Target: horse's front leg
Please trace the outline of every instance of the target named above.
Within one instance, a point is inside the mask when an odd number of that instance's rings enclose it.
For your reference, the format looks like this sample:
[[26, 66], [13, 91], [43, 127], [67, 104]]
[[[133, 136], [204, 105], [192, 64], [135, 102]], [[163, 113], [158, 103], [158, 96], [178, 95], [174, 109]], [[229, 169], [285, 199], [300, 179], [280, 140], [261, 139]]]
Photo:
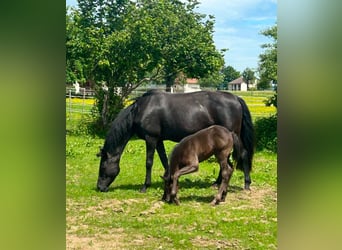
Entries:
[[161, 177], [165, 180], [167, 180], [169, 173], [169, 169], [168, 160], [165, 149], [163, 141], [158, 141], [157, 146], [157, 151], [162, 164], [164, 168], [164, 175]]
[[140, 191], [140, 192], [145, 193], [147, 189], [147, 188], [151, 186], [151, 174], [154, 156], [154, 154], [156, 147], [156, 141], [152, 139], [146, 139], [146, 171], [145, 182]]

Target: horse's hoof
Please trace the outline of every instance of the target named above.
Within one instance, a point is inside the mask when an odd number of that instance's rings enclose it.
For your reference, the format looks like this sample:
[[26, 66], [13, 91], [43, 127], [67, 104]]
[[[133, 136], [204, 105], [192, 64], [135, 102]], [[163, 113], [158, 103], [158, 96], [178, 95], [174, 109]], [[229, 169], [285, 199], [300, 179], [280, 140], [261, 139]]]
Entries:
[[140, 193], [146, 193], [147, 188], [146, 187], [142, 187], [140, 190]]

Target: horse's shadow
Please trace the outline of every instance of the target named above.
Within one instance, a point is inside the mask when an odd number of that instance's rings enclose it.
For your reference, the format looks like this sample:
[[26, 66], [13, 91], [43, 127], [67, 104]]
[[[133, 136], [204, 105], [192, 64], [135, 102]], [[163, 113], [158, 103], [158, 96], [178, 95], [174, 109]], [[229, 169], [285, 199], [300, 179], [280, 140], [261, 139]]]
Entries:
[[[143, 186], [143, 184], [122, 184], [114, 185], [112, 184], [109, 188], [107, 192], [116, 192], [120, 190], [126, 191], [130, 191], [135, 190], [139, 192]], [[158, 189], [164, 189], [164, 182], [160, 181], [156, 182], [155, 182], [147, 189], [147, 193], [149, 189], [157, 190]], [[99, 192], [95, 186], [93, 189], [94, 190], [98, 192]]]
[[[218, 188], [212, 185], [214, 184], [203, 180], [193, 181], [186, 180], [179, 183], [181, 189], [193, 188], [197, 189], [210, 188], [214, 191], [211, 195], [199, 195], [195, 194], [187, 195], [181, 195], [180, 200], [184, 202], [188, 202], [193, 201], [203, 203], [210, 203], [213, 199], [216, 194]], [[227, 192], [230, 193], [234, 193], [239, 192], [243, 190], [244, 189], [238, 186], [228, 186], [228, 188]]]
[[[204, 180], [194, 180], [184, 179], [179, 181], [179, 188], [182, 189], [187, 189], [191, 188], [195, 189], [212, 188], [213, 190], [217, 190], [218, 189], [212, 185], [214, 184]], [[139, 192], [143, 185], [144, 184], [120, 184], [118, 185], [110, 186], [108, 192], [116, 192], [120, 190], [128, 190], [130, 191], [135, 190]], [[193, 200], [202, 202], [202, 201], [206, 202], [211, 200], [215, 194], [214, 192], [213, 195], [207, 196], [203, 196], [191, 195], [182, 197], [182, 200]], [[162, 190], [163, 193], [164, 187], [164, 182], [162, 181], [156, 181], [151, 184], [151, 185], [147, 190], [148, 193], [150, 189], [151, 190]], [[229, 185], [228, 188], [228, 193], [234, 193], [239, 192], [243, 190], [244, 189], [238, 186], [233, 186]], [[96, 187], [94, 187], [93, 190], [98, 191]]]

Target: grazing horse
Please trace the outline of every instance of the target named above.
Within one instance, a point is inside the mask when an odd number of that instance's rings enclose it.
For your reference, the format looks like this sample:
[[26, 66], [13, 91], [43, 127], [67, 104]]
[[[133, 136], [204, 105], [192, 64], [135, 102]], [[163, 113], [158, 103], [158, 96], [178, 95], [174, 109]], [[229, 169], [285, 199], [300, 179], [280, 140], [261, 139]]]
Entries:
[[234, 170], [232, 166], [229, 165], [228, 160], [230, 154], [232, 150], [239, 152], [240, 148], [239, 140], [236, 134], [230, 131], [226, 128], [218, 125], [214, 125], [197, 132], [181, 140], [181, 142], [175, 146], [170, 157], [169, 174], [168, 178], [165, 181], [164, 194], [162, 199], [170, 203], [174, 202], [179, 206], [179, 201], [177, 197], [178, 185], [178, 180], [181, 175], [183, 175], [198, 171], [199, 167], [199, 163], [209, 158], [214, 154], [220, 166], [220, 171], [222, 179], [218, 193], [210, 204], [214, 205], [219, 204], [219, 202], [224, 201], [227, 193], [228, 184]]
[[[120, 171], [119, 165], [122, 152], [131, 137], [135, 135], [146, 142], [146, 173], [145, 182], [140, 192], [144, 192], [151, 184], [151, 171], [153, 163], [153, 158], [156, 148], [165, 171], [164, 178], [168, 177], [168, 162], [163, 141], [168, 140], [178, 142], [185, 137], [212, 125], [219, 125], [223, 126], [237, 134], [241, 142], [241, 149], [239, 154], [233, 152], [233, 158], [237, 163], [236, 168], [244, 171], [245, 181], [245, 189], [249, 189], [251, 181], [250, 176], [254, 151], [254, 130], [250, 113], [245, 101], [239, 97], [228, 92], [220, 92], [204, 91], [189, 93], [172, 94], [154, 90], [147, 92], [135, 100], [135, 102], [120, 112], [113, 122], [111, 127], [107, 134], [103, 147], [98, 154], [101, 158], [100, 163], [97, 187], [100, 191], [104, 192], [108, 191], [110, 184], [113, 182]], [[221, 183], [220, 173], [216, 183]]]

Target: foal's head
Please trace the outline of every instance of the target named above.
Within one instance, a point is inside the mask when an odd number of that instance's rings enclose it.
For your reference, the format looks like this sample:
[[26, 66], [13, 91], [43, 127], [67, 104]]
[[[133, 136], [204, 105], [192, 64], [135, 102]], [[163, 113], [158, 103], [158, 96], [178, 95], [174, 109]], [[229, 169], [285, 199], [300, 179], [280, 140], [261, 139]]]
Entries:
[[162, 199], [163, 201], [170, 202], [171, 200], [171, 194], [172, 182], [170, 178], [169, 177], [165, 177], [161, 176], [161, 177], [164, 181], [164, 193]]

